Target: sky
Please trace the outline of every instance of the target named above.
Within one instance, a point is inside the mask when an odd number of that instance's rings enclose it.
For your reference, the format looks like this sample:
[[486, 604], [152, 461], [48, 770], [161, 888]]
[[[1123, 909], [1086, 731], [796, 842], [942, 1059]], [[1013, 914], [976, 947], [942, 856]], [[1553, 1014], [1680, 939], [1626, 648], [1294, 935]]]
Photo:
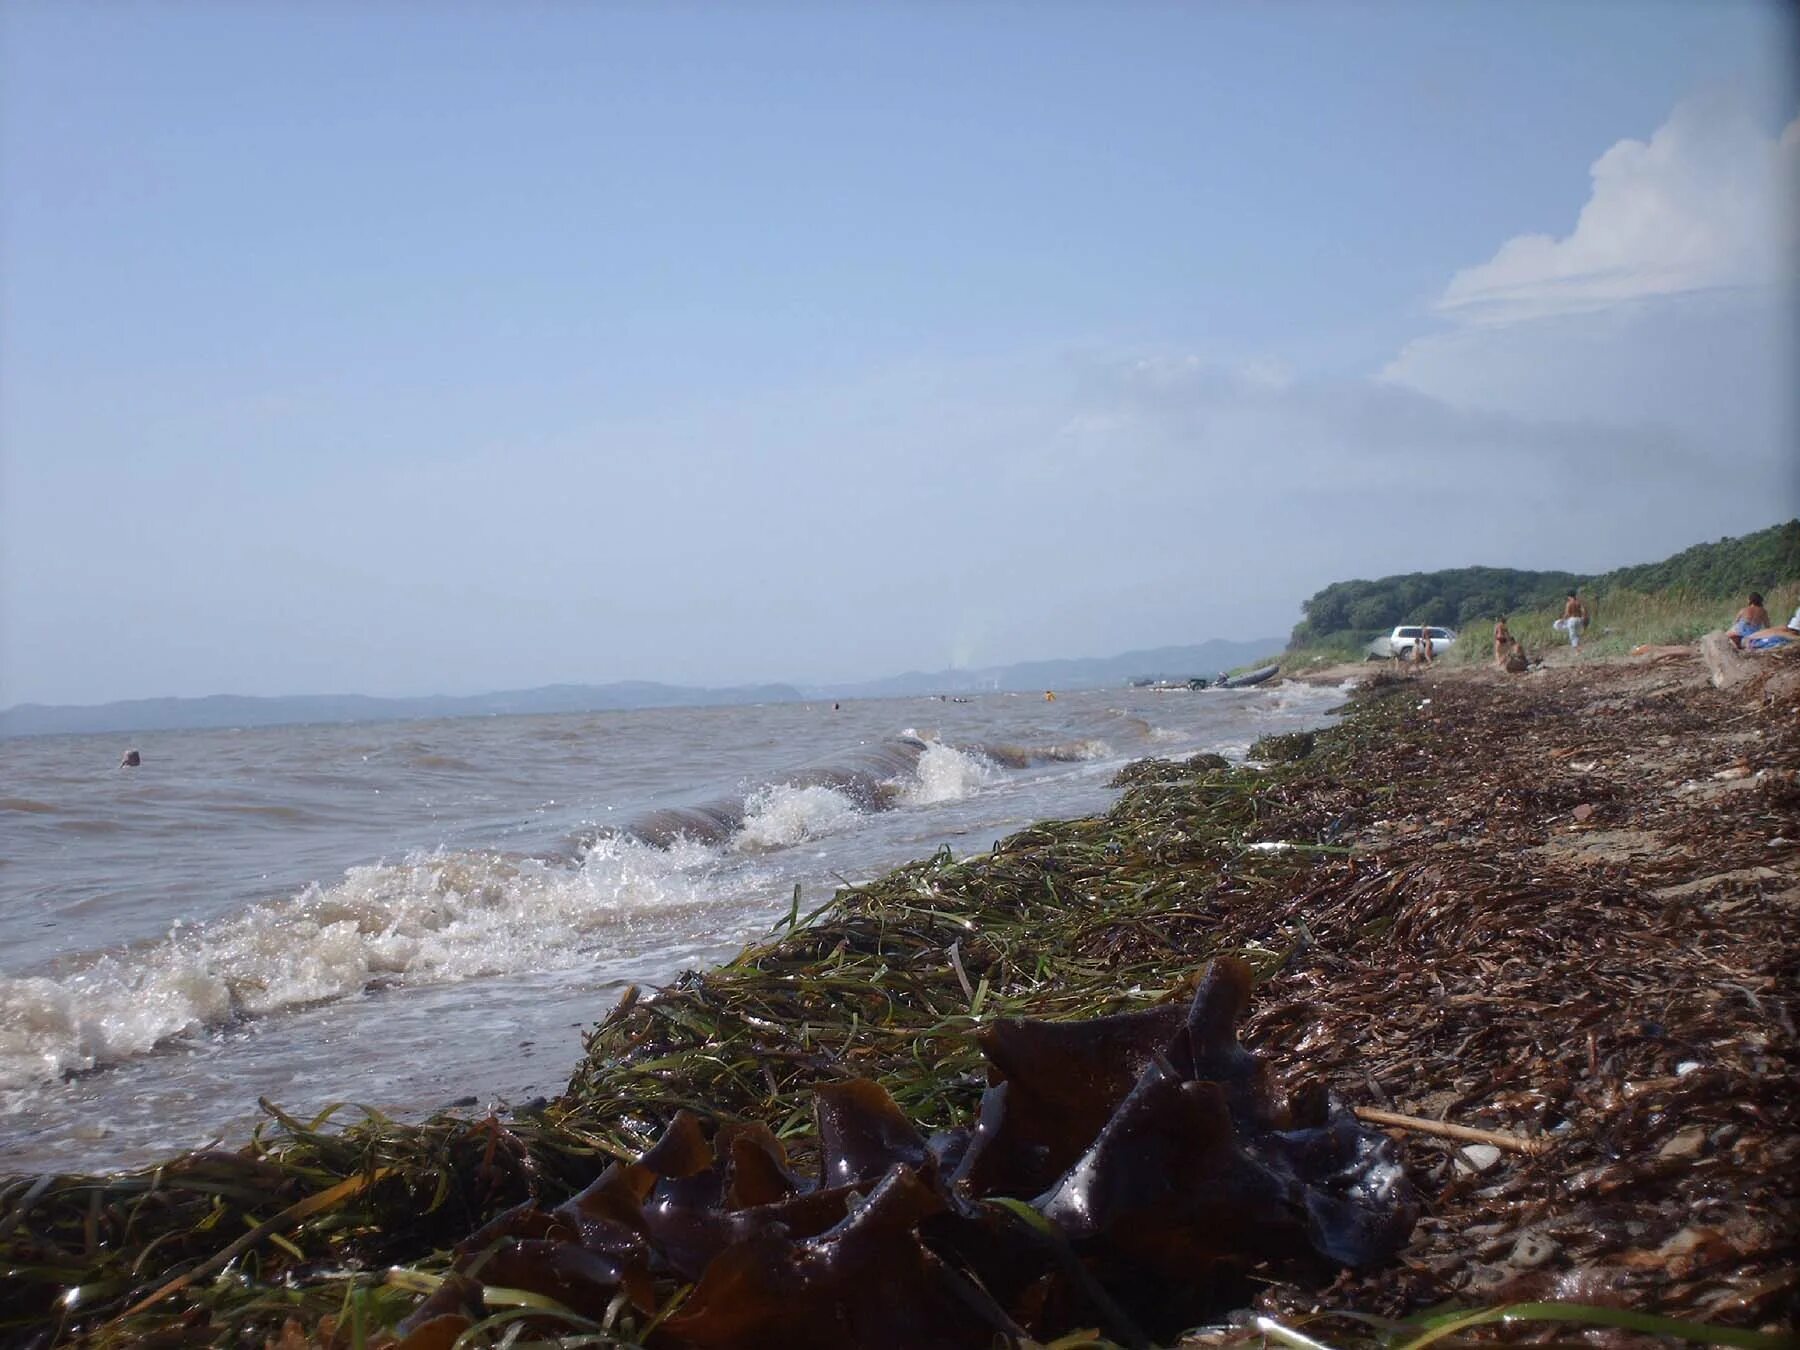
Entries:
[[464, 693], [558, 682], [836, 680], [1287, 632], [1307, 595], [1336, 579], [1477, 564], [1601, 571], [1800, 514], [1800, 9], [1743, 3], [890, 4], [15, 3], [0, 8], [0, 705], [218, 693]]

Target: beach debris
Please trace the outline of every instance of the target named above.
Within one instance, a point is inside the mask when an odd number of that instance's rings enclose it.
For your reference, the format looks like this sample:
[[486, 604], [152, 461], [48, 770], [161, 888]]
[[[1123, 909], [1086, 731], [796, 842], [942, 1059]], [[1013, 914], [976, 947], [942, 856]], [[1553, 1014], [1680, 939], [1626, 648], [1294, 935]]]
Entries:
[[583, 1316], [596, 1316], [621, 1296], [645, 1316], [659, 1313], [658, 1280], [692, 1282], [692, 1293], [659, 1324], [658, 1344], [673, 1346], [988, 1346], [996, 1336], [1047, 1338], [1098, 1321], [1129, 1341], [1228, 1310], [1248, 1269], [1268, 1261], [1312, 1259], [1361, 1268], [1388, 1260], [1409, 1238], [1418, 1209], [1392, 1143], [1312, 1086], [1286, 1098], [1276, 1091], [1264, 1062], [1236, 1038], [1254, 978], [1241, 959], [1215, 959], [1187, 1003], [1070, 1022], [1004, 1019], [975, 1033], [992, 1078], [973, 1125], [923, 1137], [880, 1085], [866, 1077], [818, 1085], [814, 1092], [813, 1177], [792, 1167], [788, 1145], [759, 1123], [707, 1126], [695, 1112], [680, 1111], [657, 1143], [635, 1161], [615, 1161], [587, 1188], [557, 1208], [518, 1205], [457, 1245], [455, 1296], [439, 1291], [430, 1317], [414, 1314], [409, 1335], [448, 1333], [489, 1285], [541, 1295]]
[[1462, 1147], [1459, 1151], [1460, 1162], [1467, 1170], [1478, 1173], [1485, 1172], [1492, 1168], [1501, 1160], [1501, 1149], [1489, 1144], [1473, 1144]]
[[[730, 1298], [719, 1242], [764, 1253], [741, 1277], [806, 1280], [821, 1239], [869, 1204], [895, 1166], [906, 1170], [835, 1262], [869, 1250], [921, 1280], [920, 1316], [971, 1289], [1020, 1326], [1098, 1329], [1094, 1344], [1143, 1345], [1185, 1306], [1234, 1310], [1213, 1343], [1255, 1344], [1258, 1324], [1343, 1347], [1386, 1342], [1367, 1331], [1458, 1302], [1480, 1335], [1558, 1336], [1501, 1320], [1591, 1321], [1558, 1341], [1637, 1330], [1772, 1348], [1800, 1313], [1792, 1253], [1792, 1177], [1800, 1167], [1791, 931], [1795, 851], [1764, 851], [1759, 841], [1798, 836], [1800, 725], [1791, 710], [1712, 691], [1687, 670], [1595, 663], [1530, 682], [1440, 678], [1427, 718], [1402, 682], [1377, 680], [1305, 758], [1249, 773], [1213, 759], [1147, 762], [1119, 776], [1126, 795], [1105, 817], [1039, 823], [970, 858], [936, 855], [854, 888], [721, 967], [623, 1001], [588, 1037], [586, 1058], [563, 1095], [529, 1118], [442, 1116], [421, 1123], [278, 1111], [242, 1152], [212, 1150], [116, 1176], [0, 1178], [0, 1295], [8, 1335], [37, 1344], [394, 1345], [431, 1350], [505, 1342], [658, 1345], [670, 1321]], [[1223, 955], [1242, 958], [1258, 978], [1242, 1031], [1268, 1076], [1285, 1082], [1294, 1132], [1335, 1092], [1393, 1151], [1426, 1209], [1399, 1258], [1344, 1266], [1317, 1251], [1245, 1268], [1236, 1257], [1173, 1293], [1156, 1268], [1180, 1231], [1139, 1252], [1131, 1220], [1090, 1231], [1072, 1204], [1046, 1215], [1053, 1194], [1126, 1216], [1141, 1181], [1106, 1132], [1210, 1129], [1221, 1097], [1238, 1146], [1279, 1176], [1284, 1148], [1238, 1126], [1232, 1077], [1188, 1080], [1170, 1046], [1193, 1009], [1193, 969]], [[1044, 1091], [1034, 1057], [1101, 1076], [1087, 1139], [1032, 1125], [1070, 1164], [976, 1145], [983, 1134], [1032, 1124], [1008, 1099]], [[834, 1107], [837, 1158], [925, 1153], [848, 1186], [826, 1182], [818, 1091], [860, 1080], [879, 1084], [908, 1130], [854, 1089]], [[1726, 783], [1710, 778], [1751, 744], [1768, 773]], [[379, 1169], [382, 1177], [301, 1218], [291, 1207]], [[1097, 1024], [1093, 1054], [1069, 1050], [1042, 1029]], [[500, 1267], [478, 1262], [505, 1243], [546, 1242]], [[986, 1305], [965, 1317], [994, 1343], [1009, 1336]], [[203, 1265], [206, 1271], [131, 1317], [123, 1310]], [[1502, 1156], [1478, 1173], [1459, 1150], [1484, 1143]], [[1296, 1193], [1334, 1199], [1330, 1172]], [[1099, 1190], [1063, 1184], [1086, 1161]], [[1597, 819], [1571, 831], [1570, 812], [1587, 802]]]
[[1373, 1124], [1460, 1141], [1467, 1141], [1481, 1146], [1523, 1154], [1534, 1154], [1546, 1151], [1550, 1145], [1543, 1138], [1530, 1138], [1505, 1132], [1478, 1128], [1372, 1108], [1358, 1107], [1353, 1110], [1358, 1119]]

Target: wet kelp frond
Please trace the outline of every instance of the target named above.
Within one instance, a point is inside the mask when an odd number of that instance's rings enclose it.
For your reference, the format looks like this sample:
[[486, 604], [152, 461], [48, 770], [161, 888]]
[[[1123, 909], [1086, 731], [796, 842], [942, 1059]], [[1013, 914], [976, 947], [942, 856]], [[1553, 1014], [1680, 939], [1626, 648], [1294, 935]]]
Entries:
[[[708, 1143], [698, 1116], [683, 1110], [639, 1162], [612, 1165], [578, 1197], [552, 1209], [521, 1205], [458, 1246], [456, 1270], [463, 1292], [461, 1330], [474, 1325], [488, 1286], [527, 1291], [589, 1315], [618, 1301], [655, 1316], [671, 1280], [692, 1289], [650, 1338], [665, 1347], [988, 1347], [997, 1338], [1034, 1342], [1095, 1320], [1130, 1345], [1225, 1312], [1243, 1301], [1250, 1268], [1309, 1259], [1362, 1267], [1385, 1261], [1406, 1240], [1418, 1212], [1388, 1139], [1311, 1092], [1296, 1103], [1274, 1089], [1260, 1060], [1237, 1041], [1253, 977], [1244, 962], [1222, 957], [1199, 985], [1189, 1008], [1075, 1022], [1003, 1022], [981, 1042], [993, 1078], [974, 1125], [923, 1137], [879, 1084], [863, 1078], [815, 1089], [814, 1177], [796, 1171], [783, 1144], [762, 1124], [723, 1124]], [[1049, 1071], [1057, 1056], [1096, 1070], [1073, 1078]], [[1135, 1075], [1102, 1066], [1141, 1065]]]
[[[1259, 746], [1265, 769], [1151, 762], [1121, 774], [1128, 791], [1107, 817], [1038, 825], [966, 861], [942, 854], [840, 895], [724, 968], [626, 1002], [595, 1030], [567, 1095], [538, 1112], [502, 1120], [302, 1122], [278, 1116], [242, 1154], [210, 1154], [130, 1176], [0, 1182], [0, 1338], [243, 1344], [271, 1336], [367, 1343], [403, 1324], [418, 1346], [563, 1336], [570, 1345], [652, 1343], [688, 1305], [697, 1256], [676, 1258], [643, 1302], [603, 1264], [619, 1252], [546, 1261], [561, 1293], [517, 1287], [466, 1269], [472, 1234], [509, 1211], [553, 1213], [612, 1166], [647, 1165], [682, 1140], [712, 1170], [725, 1137], [733, 1206], [767, 1205], [858, 1138], [871, 1150], [961, 1127], [999, 1129], [989, 1078], [1045, 1085], [1031, 1065], [1059, 1052], [1008, 1028], [1116, 1015], [1159, 1028], [1181, 1017], [1208, 958], [1239, 955], [1259, 981], [1244, 1039], [1290, 1085], [1311, 1077], [1349, 1104], [1486, 1128], [1531, 1142], [1519, 1153], [1409, 1131], [1397, 1141], [1428, 1210], [1401, 1259], [1360, 1273], [1258, 1268], [1255, 1307], [1279, 1326], [1342, 1344], [1439, 1334], [1400, 1321], [1435, 1305], [1541, 1308], [1624, 1303], [1614, 1327], [1660, 1316], [1716, 1324], [1720, 1339], [1792, 1322], [1791, 1175], [1797, 1156], [1792, 897], [1800, 880], [1800, 832], [1793, 714], [1740, 706], [1675, 674], [1600, 669], [1501, 681], [1381, 679], [1341, 724], [1311, 740]], [[1134, 1087], [1148, 1066], [1127, 1034], [1116, 1058], [1068, 1062], [1096, 1094]], [[1069, 1253], [1097, 1327], [1118, 1270]], [[894, 1102], [888, 1125], [853, 1127], [863, 1079]], [[618, 1197], [569, 1224], [630, 1223]], [[1001, 1210], [1051, 1165], [993, 1186]], [[1169, 1098], [1173, 1108], [1198, 1128], [1210, 1107]], [[1355, 1310], [1361, 1321], [1320, 1321], [1316, 1307]], [[1444, 1332], [1465, 1339], [1522, 1321]], [[1065, 1154], [1079, 1139], [1029, 1139]]]

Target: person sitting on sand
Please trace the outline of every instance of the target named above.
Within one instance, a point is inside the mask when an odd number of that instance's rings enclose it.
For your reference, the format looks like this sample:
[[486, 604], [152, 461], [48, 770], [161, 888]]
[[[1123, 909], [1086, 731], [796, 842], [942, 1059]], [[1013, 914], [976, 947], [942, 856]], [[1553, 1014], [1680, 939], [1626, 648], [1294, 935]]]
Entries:
[[1507, 625], [1506, 617], [1502, 615], [1497, 618], [1493, 634], [1493, 649], [1495, 664], [1504, 665], [1514, 640]]
[[1761, 593], [1750, 592], [1747, 603], [1735, 616], [1727, 634], [1735, 641], [1771, 626]]
[[1581, 634], [1588, 622], [1588, 613], [1576, 590], [1569, 590], [1562, 617], [1553, 623], [1554, 628], [1567, 634], [1571, 648], [1579, 650]]
[[1508, 673], [1524, 673], [1530, 669], [1530, 661], [1521, 641], [1515, 637], [1510, 640], [1510, 648], [1503, 662], [1504, 668]]
[[1800, 643], [1800, 609], [1798, 609], [1786, 625], [1768, 627], [1744, 636], [1733, 633], [1728, 635], [1733, 645], [1744, 651], [1755, 651], [1770, 650], [1795, 643]]

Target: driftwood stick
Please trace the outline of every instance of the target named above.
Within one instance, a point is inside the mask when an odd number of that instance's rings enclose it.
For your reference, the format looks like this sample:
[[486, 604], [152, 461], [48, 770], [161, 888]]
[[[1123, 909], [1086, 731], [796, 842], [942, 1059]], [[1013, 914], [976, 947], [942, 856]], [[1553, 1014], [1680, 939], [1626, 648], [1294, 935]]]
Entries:
[[1470, 1127], [1382, 1110], [1358, 1106], [1353, 1109], [1356, 1117], [1366, 1123], [1397, 1128], [1465, 1142], [1487, 1144], [1506, 1151], [1534, 1156], [1546, 1151], [1549, 1145], [1544, 1141], [1506, 1132]]

